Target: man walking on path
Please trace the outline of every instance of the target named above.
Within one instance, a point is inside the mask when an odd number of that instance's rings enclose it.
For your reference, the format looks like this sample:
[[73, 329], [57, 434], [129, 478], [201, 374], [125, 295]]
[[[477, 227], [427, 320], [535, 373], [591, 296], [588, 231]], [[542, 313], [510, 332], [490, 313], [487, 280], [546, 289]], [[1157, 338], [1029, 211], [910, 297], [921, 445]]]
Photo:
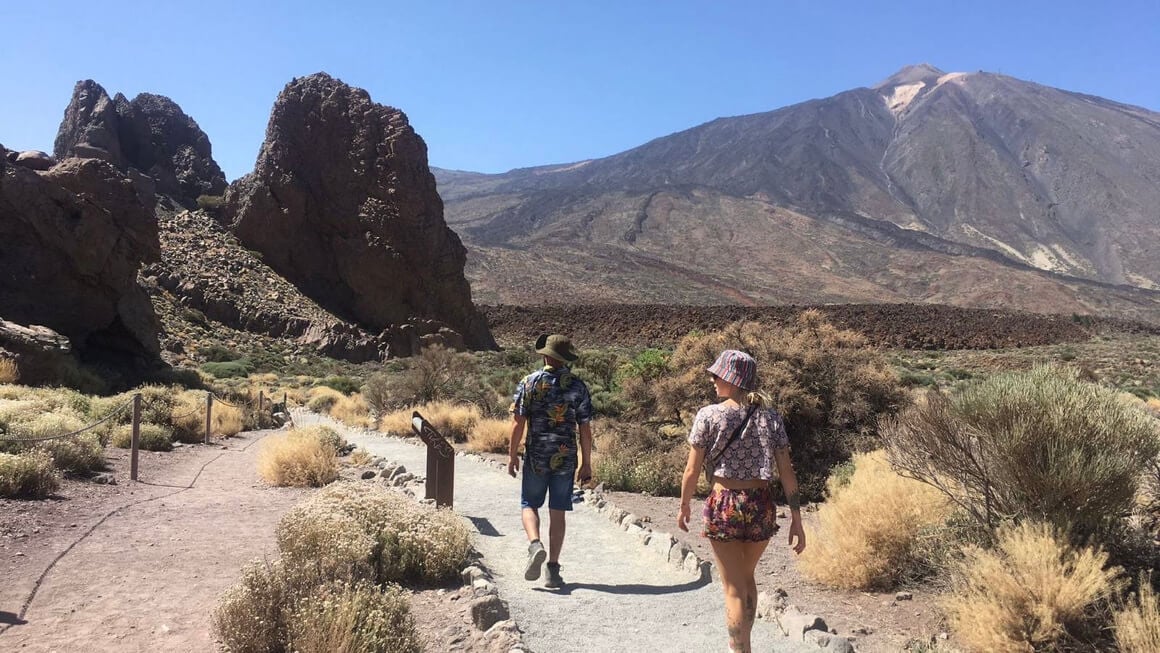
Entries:
[[[565, 513], [572, 510], [572, 491], [578, 464], [576, 433], [578, 429], [583, 462], [578, 468], [581, 485], [591, 479], [592, 411], [588, 388], [583, 381], [573, 376], [567, 365], [578, 358], [569, 338], [562, 335], [540, 335], [536, 343], [536, 352], [544, 357], [544, 367], [524, 378], [517, 387], [514, 397], [513, 422], [509, 448], [508, 473], [514, 477], [520, 469], [519, 447], [526, 430], [527, 438], [525, 449], [521, 495], [522, 521], [530, 543], [525, 580], [538, 580], [544, 561], [547, 557], [547, 587], [558, 588], [564, 585], [560, 572], [559, 558], [565, 535]], [[547, 553], [540, 539], [539, 509], [542, 505], [547, 495], [550, 516], [549, 547]]]

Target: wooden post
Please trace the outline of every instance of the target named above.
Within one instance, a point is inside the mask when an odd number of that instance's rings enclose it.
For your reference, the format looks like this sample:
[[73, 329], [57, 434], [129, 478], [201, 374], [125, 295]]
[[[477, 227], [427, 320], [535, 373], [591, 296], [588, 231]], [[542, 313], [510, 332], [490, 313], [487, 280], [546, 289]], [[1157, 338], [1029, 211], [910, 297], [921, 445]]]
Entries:
[[260, 415], [263, 410], [264, 404], [264, 391], [260, 389], [258, 400], [258, 411]]
[[206, 416], [204, 442], [205, 444], [210, 445], [212, 425], [212, 416], [213, 396], [212, 392], [207, 392], [206, 403]]
[[142, 397], [140, 393], [136, 393], [133, 397], [131, 434], [131, 463], [130, 476], [132, 481], [137, 481], [138, 477], [138, 458], [140, 431], [141, 403]]
[[415, 410], [412, 420], [412, 428], [427, 446], [426, 467], [427, 474], [425, 486], [425, 498], [434, 499], [437, 506], [450, 508], [453, 504], [454, 488], [454, 466], [455, 452], [449, 441]]

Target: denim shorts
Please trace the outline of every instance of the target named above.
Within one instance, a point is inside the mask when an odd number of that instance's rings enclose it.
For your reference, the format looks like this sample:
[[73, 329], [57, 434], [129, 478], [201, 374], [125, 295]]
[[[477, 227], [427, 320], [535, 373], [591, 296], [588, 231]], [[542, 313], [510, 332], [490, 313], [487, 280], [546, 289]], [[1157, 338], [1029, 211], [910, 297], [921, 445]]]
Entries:
[[704, 504], [703, 515], [705, 526], [703, 535], [711, 540], [724, 541], [744, 541], [751, 542], [769, 540], [778, 529], [776, 522], [776, 508], [772, 488], [766, 486], [758, 488], [735, 490], [720, 488], [714, 489]]
[[536, 474], [525, 458], [523, 465], [523, 471], [521, 495], [521, 507], [538, 509], [543, 505], [546, 495], [548, 498], [548, 506], [550, 510], [572, 511], [572, 494], [575, 470], [559, 473]]

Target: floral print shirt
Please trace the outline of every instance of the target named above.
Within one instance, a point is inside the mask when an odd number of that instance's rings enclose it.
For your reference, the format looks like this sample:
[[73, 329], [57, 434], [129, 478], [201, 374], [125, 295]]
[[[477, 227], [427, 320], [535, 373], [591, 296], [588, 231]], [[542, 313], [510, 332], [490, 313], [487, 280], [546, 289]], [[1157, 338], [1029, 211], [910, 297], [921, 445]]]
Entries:
[[576, 425], [591, 422], [593, 412], [588, 388], [584, 382], [572, 374], [568, 367], [555, 368], [547, 366], [524, 378], [518, 385], [514, 397], [514, 414], [527, 418], [525, 453], [525, 462], [537, 474], [574, 472], [578, 463], [576, 435]]
[[[789, 448], [789, 443], [782, 418], [774, 409], [758, 408], [745, 428], [724, 451], [713, 470], [714, 475], [734, 479], [773, 479], [775, 449]], [[706, 406], [699, 410], [695, 418], [688, 440], [692, 446], [707, 449], [706, 460], [716, 456], [722, 451], [733, 432], [745, 418], [749, 408], [720, 403]]]

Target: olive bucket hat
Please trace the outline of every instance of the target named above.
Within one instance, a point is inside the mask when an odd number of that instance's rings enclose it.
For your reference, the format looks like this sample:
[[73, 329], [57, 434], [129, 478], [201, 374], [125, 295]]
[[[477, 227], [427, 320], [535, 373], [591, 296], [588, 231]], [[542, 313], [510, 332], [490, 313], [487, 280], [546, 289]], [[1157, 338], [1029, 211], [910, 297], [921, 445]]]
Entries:
[[723, 380], [744, 390], [751, 391], [756, 387], [757, 377], [757, 364], [754, 358], [747, 353], [736, 350], [726, 350], [721, 353], [713, 364], [707, 368], [707, 371]]
[[543, 334], [538, 337], [535, 344], [535, 348], [536, 353], [554, 358], [554, 359], [567, 362], [575, 361], [578, 357], [570, 339], [566, 336], [558, 334]]

